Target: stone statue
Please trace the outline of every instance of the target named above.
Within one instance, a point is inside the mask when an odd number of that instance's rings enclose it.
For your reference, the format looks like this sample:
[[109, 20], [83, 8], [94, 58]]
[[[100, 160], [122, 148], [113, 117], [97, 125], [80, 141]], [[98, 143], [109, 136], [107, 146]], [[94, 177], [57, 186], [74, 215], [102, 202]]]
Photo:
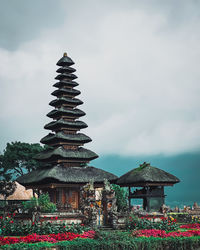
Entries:
[[110, 192], [111, 190], [111, 186], [108, 180], [106, 179], [104, 179], [104, 187], [105, 191], [106, 191]]
[[198, 208], [198, 206], [197, 202], [194, 202], [193, 207], [194, 209]]
[[89, 191], [90, 190], [94, 190], [94, 180], [91, 180], [88, 184]]

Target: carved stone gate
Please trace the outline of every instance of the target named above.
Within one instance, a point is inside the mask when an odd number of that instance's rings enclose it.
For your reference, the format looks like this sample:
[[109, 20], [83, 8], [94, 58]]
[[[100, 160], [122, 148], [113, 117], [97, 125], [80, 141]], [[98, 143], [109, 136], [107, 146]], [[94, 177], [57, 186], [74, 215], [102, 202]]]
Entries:
[[105, 179], [104, 184], [104, 185], [101, 191], [101, 195], [97, 198], [97, 194], [96, 194], [93, 182], [91, 182], [82, 187], [80, 193], [80, 207], [85, 219], [84, 223], [93, 226], [103, 226], [101, 225], [114, 227], [116, 226], [117, 218], [117, 214], [116, 199], [114, 190], [111, 187], [110, 183], [106, 180]]

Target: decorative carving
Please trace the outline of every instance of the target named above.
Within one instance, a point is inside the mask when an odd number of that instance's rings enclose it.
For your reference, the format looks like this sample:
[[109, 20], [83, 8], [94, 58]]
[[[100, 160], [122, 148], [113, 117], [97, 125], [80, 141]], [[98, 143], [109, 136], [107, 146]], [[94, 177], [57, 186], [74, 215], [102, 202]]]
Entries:
[[168, 213], [170, 211], [170, 207], [169, 207], [164, 204], [161, 206], [161, 211], [164, 215], [166, 218], [167, 215], [167, 211]]
[[104, 215], [104, 220], [105, 224], [111, 225], [113, 228], [117, 228], [118, 213], [117, 212], [116, 200], [115, 193], [110, 184], [108, 181], [109, 180], [104, 179], [104, 188], [102, 192], [103, 209]]
[[84, 223], [91, 226], [95, 226], [97, 222], [97, 215], [98, 213], [96, 205], [95, 192], [93, 181], [90, 181], [89, 183], [82, 187], [81, 186], [80, 195], [80, 205], [83, 215], [84, 213], [85, 219]]
[[198, 202], [194, 202], [193, 207], [194, 209], [199, 208], [198, 204], [196, 203]]

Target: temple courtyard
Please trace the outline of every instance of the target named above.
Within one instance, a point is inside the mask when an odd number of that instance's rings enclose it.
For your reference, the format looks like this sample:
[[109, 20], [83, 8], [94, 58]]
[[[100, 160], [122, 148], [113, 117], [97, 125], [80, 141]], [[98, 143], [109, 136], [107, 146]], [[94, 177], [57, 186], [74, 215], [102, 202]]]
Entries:
[[[37, 163], [37, 167], [18, 177], [15, 181], [6, 179], [10, 173], [4, 174], [5, 179], [1, 181], [2, 187], [1, 192], [2, 196], [0, 202], [0, 249], [139, 249], [198, 249], [200, 245], [200, 206], [196, 203], [191, 207], [186, 206], [182, 209], [178, 207], [172, 209], [165, 205], [165, 187], [173, 186], [181, 181], [179, 178], [157, 167], [151, 166], [149, 162], [144, 162], [119, 177], [112, 173], [90, 165], [90, 161], [99, 158], [97, 154], [89, 149], [85, 148], [84, 144], [91, 142], [91, 138], [80, 131], [88, 126], [82, 119], [85, 112], [76, 107], [84, 103], [76, 97], [81, 93], [75, 88], [79, 85], [76, 80], [74, 61], [65, 53], [57, 63], [58, 69], [56, 78], [57, 82], [53, 85], [56, 89], [51, 94], [56, 98], [48, 104], [54, 109], [46, 115], [53, 120], [44, 126], [44, 129], [52, 131], [39, 141], [46, 146], [32, 158]], [[139, 206], [134, 201], [139, 199], [143, 205]]]

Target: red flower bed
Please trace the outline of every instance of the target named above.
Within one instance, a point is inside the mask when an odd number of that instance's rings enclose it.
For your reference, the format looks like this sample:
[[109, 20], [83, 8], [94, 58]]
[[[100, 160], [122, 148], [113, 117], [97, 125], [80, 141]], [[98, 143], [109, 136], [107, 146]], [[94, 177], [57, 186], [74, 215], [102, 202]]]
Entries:
[[200, 236], [200, 230], [189, 230], [184, 232], [178, 231], [177, 231], [166, 233], [167, 232], [163, 230], [151, 229], [146, 229], [142, 230], [138, 230], [133, 232], [132, 235], [136, 237], [159, 237], [163, 238], [172, 237], [187, 237], [196, 236]]
[[21, 242], [28, 243], [32, 243], [44, 241], [55, 243], [59, 241], [67, 241], [72, 240], [76, 238], [94, 238], [95, 234], [95, 231], [87, 231], [89, 232], [85, 232], [82, 234], [77, 234], [68, 232], [64, 233], [55, 234], [45, 235], [40, 235], [34, 234], [22, 237], [0, 237], [0, 245], [10, 244], [21, 243]]
[[155, 237], [166, 237], [166, 232], [164, 230], [152, 229], [143, 229], [145, 230], [141, 230], [133, 231], [132, 235], [137, 237], [141, 237], [143, 236], [148, 237], [152, 237], [150, 236]]
[[180, 228], [187, 228], [185, 229], [195, 228], [200, 229], [200, 223], [192, 223], [194, 224], [189, 224], [181, 225]]
[[195, 230], [190, 230], [188, 231], [183, 232], [179, 231], [171, 232], [167, 233], [167, 237], [187, 237], [196, 236], [200, 236], [200, 231], [198, 230], [199, 231]]

